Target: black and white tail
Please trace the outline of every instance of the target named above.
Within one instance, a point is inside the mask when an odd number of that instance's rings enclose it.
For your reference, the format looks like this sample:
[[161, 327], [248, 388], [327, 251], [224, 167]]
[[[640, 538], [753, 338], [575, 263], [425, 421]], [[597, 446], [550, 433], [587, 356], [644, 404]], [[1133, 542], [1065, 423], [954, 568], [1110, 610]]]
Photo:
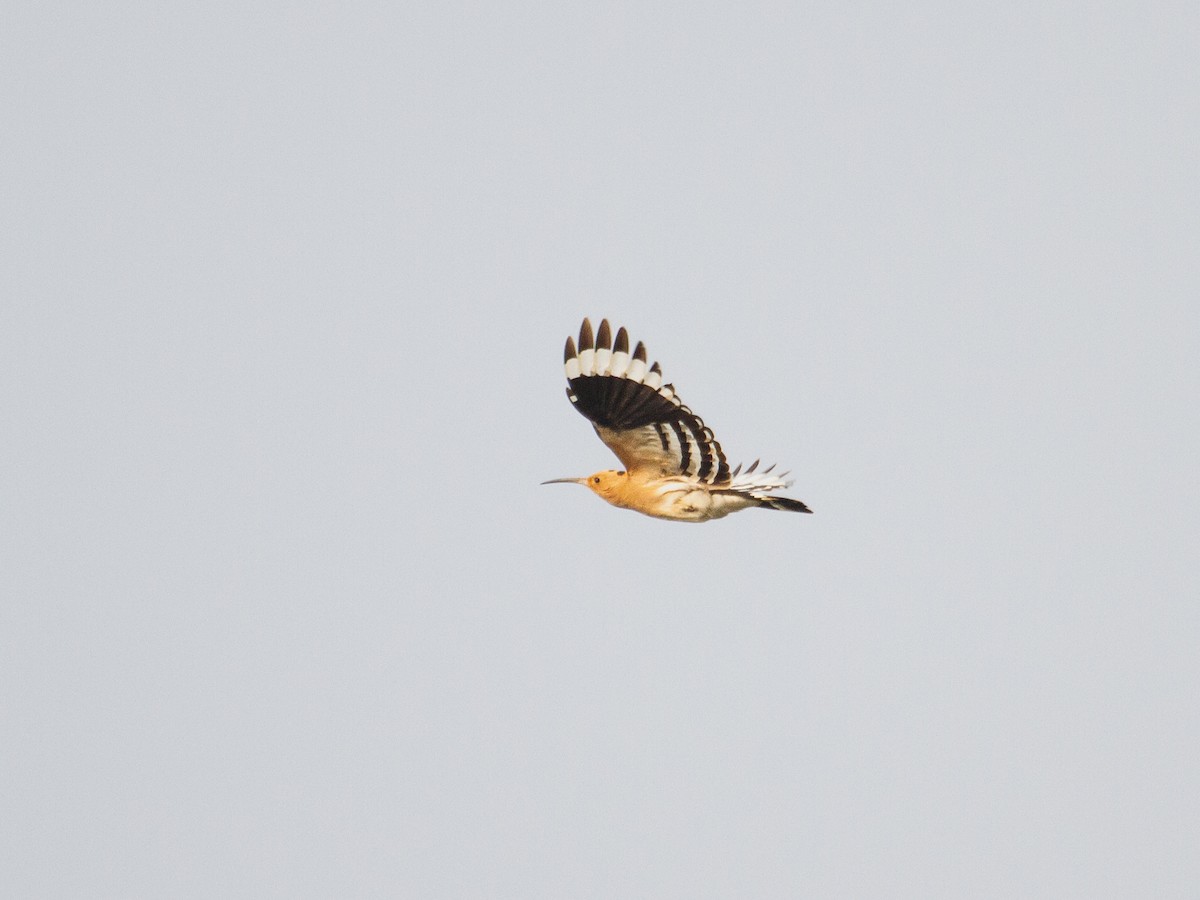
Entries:
[[791, 486], [792, 481], [786, 478], [787, 472], [773, 474], [774, 464], [761, 471], [756, 471], [760, 461], [756, 460], [743, 472], [740, 465], [732, 474], [729, 490], [733, 492], [757, 501], [757, 506], [776, 510], [809, 513], [813, 512], [805, 503], [789, 498], [771, 495], [769, 491], [782, 490]]

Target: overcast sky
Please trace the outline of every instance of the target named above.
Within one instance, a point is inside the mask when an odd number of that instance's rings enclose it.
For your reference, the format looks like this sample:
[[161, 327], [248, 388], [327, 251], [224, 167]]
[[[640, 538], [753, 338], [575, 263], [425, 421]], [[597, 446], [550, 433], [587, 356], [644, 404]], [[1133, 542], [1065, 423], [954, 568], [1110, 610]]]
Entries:
[[[382, 4], [10, 4], [0, 26], [0, 402], [6, 438], [0, 444], [0, 893], [6, 897], [993, 898], [1195, 897], [1200, 878], [1200, 64], [1200, 7], [1193, 3], [619, 4], [399, 2]], [[538, 484], [617, 464], [564, 396], [562, 343], [586, 315], [625, 325], [717, 435], [731, 462], [778, 461], [814, 516], [751, 510], [702, 527], [656, 521], [610, 507], [581, 488]]]

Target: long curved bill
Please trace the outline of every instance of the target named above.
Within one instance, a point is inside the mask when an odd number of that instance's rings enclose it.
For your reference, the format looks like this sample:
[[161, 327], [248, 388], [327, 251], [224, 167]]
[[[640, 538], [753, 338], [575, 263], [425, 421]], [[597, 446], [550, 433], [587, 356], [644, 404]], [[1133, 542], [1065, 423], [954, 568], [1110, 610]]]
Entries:
[[572, 483], [586, 485], [588, 479], [580, 477], [581, 478], [563, 478], [553, 479], [542, 482], [542, 484], [563, 483]]

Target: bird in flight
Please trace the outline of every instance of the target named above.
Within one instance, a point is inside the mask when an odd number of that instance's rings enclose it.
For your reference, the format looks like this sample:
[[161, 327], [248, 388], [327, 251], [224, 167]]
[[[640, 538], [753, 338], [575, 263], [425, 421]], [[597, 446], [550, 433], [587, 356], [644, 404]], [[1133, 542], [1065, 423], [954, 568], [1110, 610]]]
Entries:
[[614, 341], [608, 321], [603, 320], [594, 336], [590, 321], [584, 318], [577, 344], [568, 336], [564, 355], [568, 397], [577, 410], [592, 422], [595, 432], [624, 465], [623, 471], [604, 470], [583, 478], [558, 478], [543, 483], [575, 483], [585, 485], [608, 503], [658, 518], [689, 522], [702, 522], [752, 507], [808, 513], [812, 511], [801, 501], [771, 494], [791, 486], [784, 474], [772, 474], [773, 466], [758, 471], [758, 460], [743, 471], [741, 465], [731, 471], [722, 450], [710, 429], [678, 398], [672, 384], [665, 384], [658, 362], [648, 366], [645, 345], [639, 341], [631, 354], [626, 328], [619, 328]]

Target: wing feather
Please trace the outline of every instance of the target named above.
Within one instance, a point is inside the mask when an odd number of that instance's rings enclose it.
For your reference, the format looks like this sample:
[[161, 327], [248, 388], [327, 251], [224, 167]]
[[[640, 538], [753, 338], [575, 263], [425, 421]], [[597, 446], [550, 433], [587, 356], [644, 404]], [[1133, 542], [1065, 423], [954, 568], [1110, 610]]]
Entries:
[[638, 342], [631, 357], [627, 332], [620, 327], [613, 342], [609, 323], [604, 319], [594, 337], [589, 319], [582, 321], [577, 353], [573, 340], [567, 338], [564, 366], [569, 386], [566, 392], [575, 408], [592, 422], [598, 435], [630, 472], [688, 476], [711, 485], [724, 484], [730, 481], [730, 469], [714, 434], [697, 415], [680, 401], [671, 384], [662, 384], [662, 373], [657, 361], [647, 369], [645, 344]]

